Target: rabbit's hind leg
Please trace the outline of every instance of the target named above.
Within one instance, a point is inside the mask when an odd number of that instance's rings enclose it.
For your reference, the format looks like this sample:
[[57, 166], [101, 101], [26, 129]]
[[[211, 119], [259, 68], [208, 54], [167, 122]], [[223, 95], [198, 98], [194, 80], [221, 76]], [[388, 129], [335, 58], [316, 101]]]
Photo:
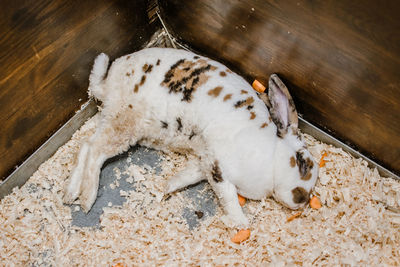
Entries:
[[131, 145], [135, 145], [138, 139], [138, 137], [133, 134], [134, 125], [133, 124], [135, 120], [130, 121], [129, 127], [121, 127], [121, 124], [126, 122], [113, 118], [107, 120], [103, 118], [96, 131], [82, 147], [78, 159], [78, 163], [72, 174], [64, 196], [64, 203], [71, 203], [79, 196], [82, 209], [86, 212], [90, 210], [96, 199], [99, 185], [99, 177], [102, 165], [109, 158], [126, 151]]
[[127, 132], [121, 131], [121, 127], [115, 126], [113, 121], [108, 122], [104, 122], [102, 126], [94, 135], [89, 142], [89, 149], [87, 158], [86, 175], [82, 181], [81, 190], [80, 201], [82, 209], [86, 212], [90, 210], [96, 199], [99, 185], [99, 177], [102, 166], [107, 159], [112, 157], [125, 151], [132, 145], [135, 145], [138, 139], [136, 136], [127, 134]]
[[85, 142], [82, 146], [79, 152], [79, 154], [77, 158], [77, 163], [70, 176], [69, 182], [66, 184], [66, 188], [64, 190], [65, 193], [63, 199], [64, 203], [68, 204], [72, 204], [75, 199], [77, 199], [80, 193], [80, 190], [83, 177], [85, 169], [85, 167], [87, 164], [87, 157], [89, 150], [89, 146], [88, 142]]

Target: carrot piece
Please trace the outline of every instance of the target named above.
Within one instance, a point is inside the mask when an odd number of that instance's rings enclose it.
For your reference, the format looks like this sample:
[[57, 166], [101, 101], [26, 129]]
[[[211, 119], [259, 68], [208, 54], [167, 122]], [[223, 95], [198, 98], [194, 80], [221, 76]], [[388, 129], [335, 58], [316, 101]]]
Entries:
[[125, 267], [125, 265], [121, 263], [116, 263], [116, 264], [111, 267]]
[[300, 211], [287, 218], [287, 222], [293, 221], [295, 219], [301, 216], [302, 212]]
[[250, 230], [248, 229], [242, 229], [238, 231], [238, 232], [235, 236], [231, 238], [231, 241], [238, 244], [246, 240], [250, 237]]
[[252, 87], [258, 92], [263, 93], [266, 89], [266, 87], [261, 83], [257, 80], [253, 80], [255, 81], [253, 82]]
[[311, 208], [316, 209], [318, 209], [322, 207], [322, 205], [320, 201], [317, 196], [313, 196], [310, 200], [309, 202], [311, 207]]
[[327, 155], [326, 151], [321, 157], [319, 164], [319, 166], [320, 168], [325, 166], [325, 160], [324, 159]]
[[246, 199], [242, 196], [239, 194], [238, 195], [238, 199], [240, 206], [244, 207], [243, 206], [245, 205], [246, 201]]

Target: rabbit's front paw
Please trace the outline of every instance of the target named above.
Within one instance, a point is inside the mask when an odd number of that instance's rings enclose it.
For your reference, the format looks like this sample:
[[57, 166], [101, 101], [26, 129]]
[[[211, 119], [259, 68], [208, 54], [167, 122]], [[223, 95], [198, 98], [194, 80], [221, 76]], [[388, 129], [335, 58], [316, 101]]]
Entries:
[[235, 214], [237, 215], [230, 214], [224, 215], [221, 217], [221, 221], [228, 227], [233, 228], [246, 228], [249, 226], [249, 222], [245, 215], [243, 213], [241, 214]]

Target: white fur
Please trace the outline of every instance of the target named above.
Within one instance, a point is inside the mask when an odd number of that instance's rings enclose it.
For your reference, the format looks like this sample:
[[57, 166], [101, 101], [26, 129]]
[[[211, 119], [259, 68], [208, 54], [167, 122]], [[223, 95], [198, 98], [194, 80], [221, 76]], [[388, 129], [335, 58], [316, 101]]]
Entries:
[[[83, 146], [79, 154], [77, 166], [73, 172], [64, 197], [65, 202], [70, 203], [80, 196], [82, 208], [88, 212], [96, 198], [100, 168], [106, 159], [124, 151], [138, 142], [164, 150], [191, 153], [198, 158], [188, 163], [187, 168], [171, 179], [165, 192], [169, 193], [207, 178], [220, 200], [226, 211], [225, 221], [229, 221], [234, 225], [247, 225], [248, 221], [242, 212], [237, 200], [237, 192], [249, 199], [258, 199], [274, 195], [277, 200], [292, 208], [300, 207], [294, 204], [287, 192], [299, 185], [310, 191], [314, 185], [316, 176], [306, 182], [300, 180], [297, 168], [290, 167], [290, 157], [305, 144], [296, 137], [292, 140], [276, 137], [277, 127], [271, 122], [267, 107], [252, 88], [242, 77], [228, 71], [224, 65], [203, 57], [210, 64], [217, 68], [207, 72], [210, 78], [193, 93], [190, 103], [182, 100], [182, 93], [170, 93], [168, 88], [162, 85], [165, 75], [178, 60], [185, 59], [192, 61], [195, 54], [183, 50], [152, 48], [143, 50], [117, 59], [109, 69], [107, 78], [103, 80], [107, 71], [108, 57], [102, 53], [96, 60], [90, 78], [89, 93], [103, 102], [100, 121], [96, 132]], [[257, 117], [250, 119], [250, 112], [246, 107], [236, 108], [235, 103], [248, 97], [253, 97], [252, 110]], [[224, 181], [216, 182], [212, 176], [216, 161]], [[218, 86], [224, 87], [216, 98], [208, 92]], [[139, 84], [144, 74], [147, 78], [139, 88], [137, 93], [134, 92], [135, 85]], [[142, 68], [146, 64], [153, 65], [151, 72], [145, 74]], [[179, 132], [177, 118], [181, 119], [182, 127]], [[231, 98], [224, 101], [226, 94], [232, 94]], [[168, 128], [162, 128], [162, 122], [168, 123]], [[188, 140], [192, 132], [197, 134]], [[219, 75], [222, 70], [227, 76]], [[244, 95], [241, 90], [248, 91]], [[269, 124], [262, 128], [263, 123]]]
[[90, 80], [90, 83], [88, 91], [89, 91], [89, 96], [97, 95], [97, 98], [101, 99], [105, 97], [102, 86], [102, 82], [107, 72], [108, 62], [109, 64], [109, 59], [107, 55], [103, 53], [101, 53], [96, 59], [93, 66], [89, 80]]

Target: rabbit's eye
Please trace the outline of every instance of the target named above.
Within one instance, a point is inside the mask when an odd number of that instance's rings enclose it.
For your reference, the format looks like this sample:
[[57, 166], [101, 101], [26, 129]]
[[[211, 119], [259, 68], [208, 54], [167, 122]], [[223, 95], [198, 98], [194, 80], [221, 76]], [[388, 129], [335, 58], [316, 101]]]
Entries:
[[297, 151], [296, 154], [296, 163], [299, 169], [299, 170], [301, 177], [302, 180], [309, 180], [311, 177], [311, 170], [313, 167], [313, 161], [308, 158], [306, 159], [304, 159], [303, 152]]
[[300, 174], [302, 177], [306, 175], [307, 171], [307, 166], [306, 162], [303, 157], [303, 153], [299, 151], [297, 151], [296, 154], [296, 162], [299, 169]]

